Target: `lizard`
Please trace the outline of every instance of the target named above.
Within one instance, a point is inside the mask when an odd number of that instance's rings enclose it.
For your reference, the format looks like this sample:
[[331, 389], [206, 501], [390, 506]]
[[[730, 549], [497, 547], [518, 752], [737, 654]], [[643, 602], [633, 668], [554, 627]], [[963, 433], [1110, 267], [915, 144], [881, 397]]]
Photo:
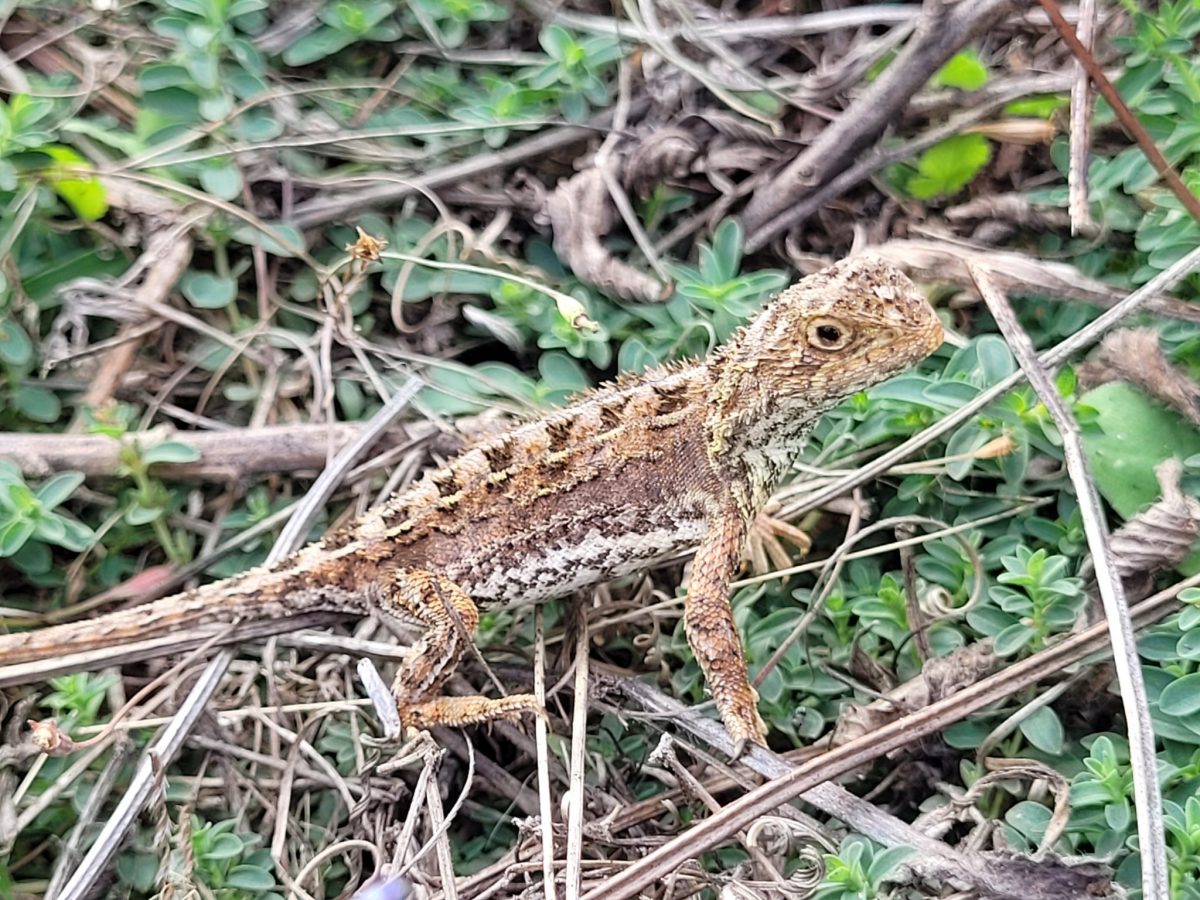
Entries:
[[211, 623], [271, 620], [316, 611], [378, 616], [425, 626], [425, 632], [399, 666], [392, 689], [403, 724], [417, 728], [478, 723], [540, 711], [532, 694], [498, 698], [441, 696], [439, 691], [456, 667], [484, 608], [538, 603], [644, 569], [659, 560], [696, 548], [683, 612], [686, 634], [721, 719], [737, 744], [765, 743], [765, 732], [728, 595], [751, 526], [821, 416], [842, 400], [916, 364], [943, 343], [943, 328], [924, 296], [896, 266], [863, 255], [841, 261], [784, 289], [724, 344], [702, 359], [662, 365], [584, 393], [563, 407], [479, 441], [357, 519], [280, 561], [170, 597], [86, 620], [0, 636], [0, 676], [25, 662], [127, 643]]

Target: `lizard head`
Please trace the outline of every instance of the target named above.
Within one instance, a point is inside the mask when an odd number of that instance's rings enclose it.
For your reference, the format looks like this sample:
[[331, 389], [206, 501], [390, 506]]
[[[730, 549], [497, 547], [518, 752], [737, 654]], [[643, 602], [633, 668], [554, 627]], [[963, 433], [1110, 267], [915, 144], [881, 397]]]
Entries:
[[924, 296], [898, 267], [872, 256], [858, 256], [843, 261], [807, 277], [783, 291], [713, 357], [710, 367], [713, 377], [707, 421], [710, 457], [716, 459], [740, 451], [756, 453], [798, 446], [821, 414], [848, 397], [908, 368], [938, 349], [944, 338], [942, 326]]

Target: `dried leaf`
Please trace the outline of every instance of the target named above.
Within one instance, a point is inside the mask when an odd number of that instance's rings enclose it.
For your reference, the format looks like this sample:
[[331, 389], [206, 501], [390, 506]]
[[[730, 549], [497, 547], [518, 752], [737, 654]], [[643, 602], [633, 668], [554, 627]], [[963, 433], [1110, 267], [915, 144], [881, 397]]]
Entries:
[[1114, 565], [1119, 576], [1137, 597], [1144, 596], [1149, 591], [1151, 579], [1159, 572], [1175, 569], [1188, 556], [1200, 532], [1200, 501], [1183, 493], [1181, 487], [1182, 463], [1169, 457], [1154, 469], [1162, 491], [1162, 499], [1128, 521], [1111, 536], [1110, 543]]
[[1116, 331], [1107, 336], [1095, 354], [1079, 367], [1078, 373], [1081, 384], [1088, 389], [1116, 380], [1124, 380], [1178, 412], [1194, 425], [1200, 427], [1200, 386], [1182, 368], [1172, 365], [1167, 359], [1160, 346], [1158, 332], [1149, 328], [1128, 328]]
[[591, 168], [563, 181], [547, 199], [546, 209], [554, 235], [553, 246], [560, 259], [581, 279], [619, 297], [640, 302], [657, 302], [662, 300], [667, 289], [655, 279], [613, 257], [599, 239], [611, 228], [613, 217], [611, 203], [602, 173], [596, 168]]

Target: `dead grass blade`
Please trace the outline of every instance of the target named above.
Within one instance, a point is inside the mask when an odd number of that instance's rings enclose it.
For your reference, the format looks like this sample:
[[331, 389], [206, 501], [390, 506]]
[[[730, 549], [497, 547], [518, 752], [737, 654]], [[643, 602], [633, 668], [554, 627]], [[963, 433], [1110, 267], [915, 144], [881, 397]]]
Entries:
[[1111, 638], [1115, 668], [1127, 724], [1140, 852], [1143, 891], [1146, 898], [1168, 898], [1169, 879], [1154, 733], [1132, 624], [1123, 584], [1114, 564], [1104, 511], [1083, 448], [1078, 426], [1063, 400], [1053, 380], [1003, 294], [996, 288], [984, 268], [972, 266], [972, 272], [981, 294], [1027, 378], [1050, 415], [1060, 435], [1065, 463], [1074, 488], [1094, 568], [1094, 576], [1103, 604]]

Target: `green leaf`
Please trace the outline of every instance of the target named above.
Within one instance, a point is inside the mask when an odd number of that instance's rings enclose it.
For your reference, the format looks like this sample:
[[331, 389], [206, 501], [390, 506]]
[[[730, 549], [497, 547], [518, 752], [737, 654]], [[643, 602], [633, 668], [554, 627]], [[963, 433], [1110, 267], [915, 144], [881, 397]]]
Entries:
[[195, 447], [179, 441], [166, 441], [147, 449], [141, 455], [142, 462], [147, 465], [156, 464], [177, 464], [193, 462], [200, 458], [200, 452]]
[[1045, 706], [1036, 710], [1020, 724], [1020, 730], [1033, 746], [1047, 754], [1056, 755], [1061, 754], [1064, 743], [1064, 729], [1058, 717], [1050, 707]]
[[53, 509], [65, 501], [84, 482], [84, 474], [77, 472], [62, 472], [51, 477], [35, 490], [35, 495], [45, 509]]
[[35, 532], [36, 526], [32, 520], [21, 517], [0, 525], [0, 557], [6, 557], [11, 556], [17, 552]]
[[989, 77], [988, 70], [974, 51], [964, 50], [952, 57], [933, 77], [934, 82], [945, 87], [974, 91], [983, 87], [987, 82]]
[[1165, 714], [1180, 717], [1189, 715], [1200, 710], [1200, 672], [1183, 676], [1175, 680], [1163, 690], [1159, 697], [1159, 708]]
[[1010, 116], [1049, 119], [1060, 109], [1069, 104], [1069, 98], [1064, 94], [1051, 94], [1020, 99], [1007, 104], [1004, 108], [1004, 113]]
[[138, 526], [148, 524], [160, 518], [163, 514], [164, 510], [159, 507], [147, 507], [135, 501], [124, 511], [124, 518], [127, 523], [134, 526]]
[[1155, 465], [1172, 456], [1181, 460], [1200, 451], [1200, 433], [1181, 417], [1154, 402], [1135, 388], [1123, 382], [1110, 382], [1084, 394], [1078, 401], [1096, 410], [1096, 428], [1085, 429], [1082, 439], [1100, 493], [1124, 519], [1128, 520], [1159, 497], [1160, 489], [1154, 474]]
[[223, 200], [234, 200], [240, 196], [242, 188], [242, 179], [240, 171], [235, 165], [227, 164], [217, 167], [205, 167], [200, 170], [199, 180], [203, 188], [211, 194]]
[[1033, 801], [1020, 801], [1011, 808], [1005, 815], [1005, 821], [1027, 838], [1034, 842], [1041, 841], [1051, 817], [1051, 811], [1041, 804]]
[[56, 422], [61, 413], [61, 403], [55, 393], [45, 388], [33, 385], [20, 385], [11, 391], [11, 403], [28, 418], [34, 421], [48, 424]]
[[64, 527], [64, 534], [58, 539], [57, 544], [66, 549], [78, 552], [91, 545], [95, 538], [95, 533], [87, 526], [75, 520], [59, 516], [59, 520]]
[[87, 221], [94, 221], [104, 216], [108, 209], [105, 189], [97, 178], [82, 178], [76, 173], [67, 174], [68, 169], [92, 168], [89, 163], [81, 154], [70, 148], [60, 145], [49, 145], [41, 148], [55, 163], [48, 169], [48, 179], [55, 190], [79, 217]]
[[231, 277], [224, 277], [208, 272], [199, 272], [188, 270], [180, 279], [179, 286], [181, 291], [193, 307], [208, 309], [225, 308], [235, 299], [237, 291], [237, 280]]
[[22, 327], [10, 319], [0, 319], [0, 360], [12, 366], [25, 366], [32, 357], [32, 344]]
[[741, 264], [743, 237], [741, 225], [736, 219], [729, 218], [722, 221], [717, 227], [713, 236], [712, 249], [722, 274], [722, 280], [727, 280], [736, 277]]
[[219, 834], [213, 840], [211, 845], [204, 849], [203, 854], [204, 858], [210, 860], [218, 860], [235, 858], [242, 854], [244, 845], [240, 838], [231, 834]]
[[1012, 655], [1032, 641], [1037, 633], [1029, 626], [1019, 622], [1007, 627], [994, 638], [994, 649], [997, 656], [1002, 657]]
[[886, 878], [895, 874], [898, 867], [915, 853], [914, 848], [903, 846], [886, 848], [876, 853], [867, 870], [868, 877], [873, 884], [877, 884]]
[[971, 181], [990, 160], [991, 152], [990, 143], [980, 134], [962, 134], [950, 138], [926, 150], [917, 161], [918, 174], [907, 183], [907, 191], [917, 199], [928, 199], [938, 196], [955, 194]]
[[339, 31], [331, 27], [324, 26], [299, 38], [284, 51], [282, 57], [284, 63], [289, 66], [304, 66], [318, 61], [356, 42], [356, 36], [350, 32]]
[[548, 55], [557, 60], [562, 60], [566, 58], [570, 50], [576, 43], [574, 39], [568, 31], [561, 26], [552, 24], [543, 28], [539, 35], [539, 43]]
[[238, 888], [249, 891], [264, 892], [273, 889], [276, 885], [274, 877], [266, 870], [257, 866], [239, 865], [232, 868], [225, 880], [224, 886], [230, 888]]
[[241, 225], [234, 229], [231, 236], [236, 240], [250, 246], [260, 247], [267, 252], [279, 257], [290, 258], [303, 251], [306, 245], [302, 233], [293, 225], [282, 223], [276, 223], [267, 230], [247, 224]]
[[1131, 808], [1127, 801], [1122, 801], [1108, 804], [1104, 810], [1105, 819], [1110, 828], [1118, 832], [1124, 832], [1129, 828], [1132, 820]]

